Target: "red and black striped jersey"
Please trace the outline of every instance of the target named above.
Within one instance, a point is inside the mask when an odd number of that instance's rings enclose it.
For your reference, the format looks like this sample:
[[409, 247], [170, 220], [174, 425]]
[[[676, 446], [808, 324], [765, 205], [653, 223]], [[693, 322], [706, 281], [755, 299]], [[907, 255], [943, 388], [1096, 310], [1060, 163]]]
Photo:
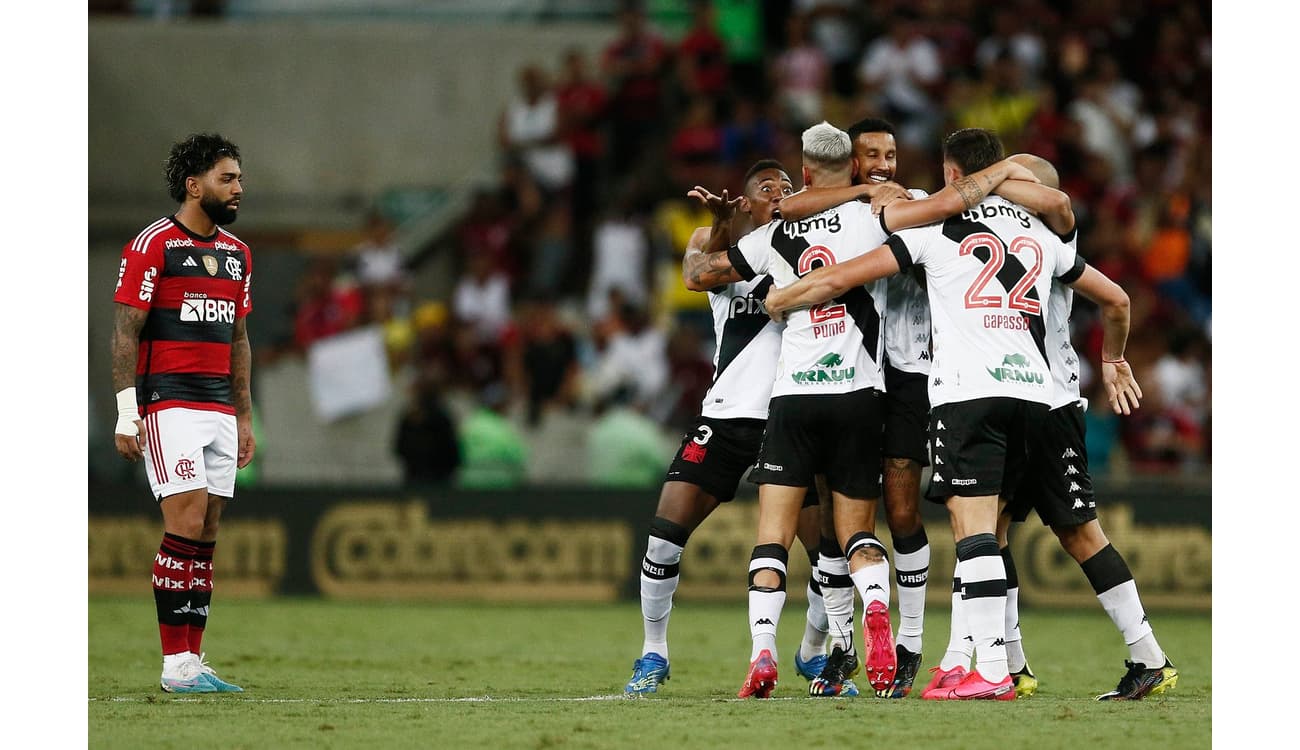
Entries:
[[149, 225], [124, 247], [113, 301], [149, 311], [141, 332], [136, 374], [137, 393], [143, 412], [179, 406], [234, 413], [230, 384], [231, 343], [236, 319], [245, 317], [251, 310], [251, 252], [246, 244], [219, 226], [213, 236], [199, 237], [168, 215]]

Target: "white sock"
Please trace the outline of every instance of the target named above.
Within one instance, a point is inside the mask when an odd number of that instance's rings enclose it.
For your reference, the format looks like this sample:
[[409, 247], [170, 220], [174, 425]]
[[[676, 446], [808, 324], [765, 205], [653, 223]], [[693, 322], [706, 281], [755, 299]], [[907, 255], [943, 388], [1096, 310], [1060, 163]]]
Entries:
[[[787, 572], [784, 554], [779, 545], [759, 545], [750, 560], [749, 569], [751, 584], [749, 590], [749, 619], [752, 642], [751, 662], [764, 650], [770, 651], [773, 659], [777, 659], [776, 634], [782, 610], [787, 596], [784, 585], [779, 590], [759, 589], [753, 583], [755, 573], [763, 570], [776, 571], [784, 584]], [[769, 555], [769, 550], [763, 548], [775, 548], [777, 552]], [[777, 553], [783, 555], [779, 559]]]
[[818, 568], [814, 565], [807, 589], [808, 604], [804, 635], [800, 645], [800, 657], [805, 661], [819, 655], [826, 653], [826, 646], [829, 635], [829, 628], [826, 611], [821, 593], [813, 587], [818, 578]]
[[1027, 666], [1027, 659], [1023, 649], [1022, 638], [1019, 626], [1018, 603], [1018, 587], [1008, 589], [1006, 607], [1004, 619], [1006, 649], [1007, 649], [1008, 668], [1011, 673], [1019, 672]]
[[960, 589], [960, 575], [963, 564], [958, 560], [954, 572], [954, 591], [952, 595], [951, 608], [950, 637], [948, 645], [939, 666], [943, 671], [948, 671], [958, 666], [969, 669], [974, 650], [974, 644], [965, 621], [965, 614]]
[[895, 577], [897, 586], [899, 621], [896, 643], [913, 653], [921, 653], [925, 603], [930, 555], [930, 547], [927, 543], [914, 552], [902, 553], [895, 552]]
[[197, 657], [191, 652], [187, 651], [163, 656], [163, 675], [168, 677], [176, 675], [182, 665]]
[[774, 659], [777, 659], [776, 634], [782, 609], [786, 598], [786, 591], [765, 591], [749, 590], [749, 614], [752, 643], [751, 661], [757, 658], [760, 652], [765, 649], [770, 651]]
[[644, 632], [642, 655], [653, 652], [668, 660], [667, 632], [673, 597], [679, 583], [679, 562], [684, 547], [652, 535], [648, 539], [646, 556], [643, 560], [640, 578], [640, 593]]
[[[1005, 644], [1005, 620], [1006, 598], [1004, 594], [1000, 596], [975, 596], [963, 600], [963, 611], [975, 644], [976, 669], [986, 680], [996, 683], [1008, 677], [1007, 656]], [[982, 583], [996, 584], [999, 579], [1005, 584], [1005, 567], [1001, 556], [996, 553], [971, 557], [962, 563], [962, 581], [968, 592]]]
[[819, 561], [820, 582], [825, 610], [827, 615], [830, 641], [829, 648], [840, 647], [845, 653], [854, 653], [854, 607], [855, 601], [852, 581], [849, 576], [847, 559], [843, 556], [835, 557], [822, 556]]
[[862, 599], [865, 609], [871, 602], [878, 601], [883, 602], [888, 608], [890, 600], [890, 568], [888, 562], [883, 560], [877, 563], [869, 563], [850, 573], [850, 576]]
[[1150, 668], [1162, 667], [1166, 660], [1165, 654], [1156, 641], [1140, 600], [1135, 581], [1129, 580], [1098, 595], [1097, 598], [1123, 636], [1130, 651], [1130, 658], [1133, 662], [1145, 664]]

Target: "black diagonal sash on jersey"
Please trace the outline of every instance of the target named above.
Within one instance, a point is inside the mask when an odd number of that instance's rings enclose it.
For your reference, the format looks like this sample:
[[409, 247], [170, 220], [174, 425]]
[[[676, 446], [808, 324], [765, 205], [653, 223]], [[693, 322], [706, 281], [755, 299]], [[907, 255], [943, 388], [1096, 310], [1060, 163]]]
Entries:
[[[1009, 247], [1009, 243], [983, 223], [966, 219], [959, 215], [946, 220], [943, 225], [943, 235], [958, 245], [966, 238], [977, 233], [987, 233], [999, 237], [1005, 247]], [[1006, 251], [1003, 266], [995, 277], [1007, 294], [1027, 275], [1028, 271], [1014, 253]], [[1035, 316], [1023, 311], [1017, 311], [1026, 322], [1035, 345], [1050, 369], [1050, 361], [1047, 356], [1045, 337], [1046, 333], [1045, 314]], [[986, 265], [991, 257], [991, 250], [985, 246], [975, 247], [972, 255]], [[1036, 286], [1031, 286], [1025, 295], [1029, 299], [1040, 301], [1040, 309], [1044, 308], [1043, 302], [1039, 300]]]
[[[729, 316], [721, 331], [718, 361], [712, 382], [716, 383], [721, 374], [766, 326], [771, 319], [765, 314], [749, 314], [743, 313]], [[771, 276], [767, 276], [752, 289], [749, 296], [761, 301], [765, 299], [773, 282]]]
[[771, 245], [796, 273], [802, 276], [799, 272], [799, 260], [805, 250], [809, 248], [810, 244], [804, 236], [800, 235], [790, 236], [786, 231], [787, 223], [779, 219], [771, 235]]
[[843, 304], [863, 337], [863, 348], [873, 362], [879, 363], [881, 341], [880, 330], [881, 320], [876, 308], [874, 299], [864, 286], [856, 286], [828, 303], [829, 304], [838, 303]]
[[[858, 286], [825, 303], [829, 305], [836, 304], [844, 304], [847, 312], [852, 318], [863, 337], [863, 347], [873, 362], [879, 362], [880, 326], [881, 321], [872, 296], [864, 286]], [[803, 235], [789, 237], [779, 225], [773, 233], [772, 246], [801, 278], [807, 274], [799, 273], [800, 257], [811, 245]], [[820, 268], [824, 263], [818, 259], [807, 272]]]

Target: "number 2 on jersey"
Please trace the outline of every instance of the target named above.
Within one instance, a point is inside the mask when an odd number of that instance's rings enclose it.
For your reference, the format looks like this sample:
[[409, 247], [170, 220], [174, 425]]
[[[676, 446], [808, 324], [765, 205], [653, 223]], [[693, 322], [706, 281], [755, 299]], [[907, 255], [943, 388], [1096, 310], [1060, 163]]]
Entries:
[[[798, 272], [801, 277], [813, 270], [813, 262], [820, 261], [823, 266], [835, 265], [836, 260], [831, 250], [824, 246], [816, 245], [808, 248], [802, 252], [798, 260]], [[842, 304], [823, 303], [809, 308], [811, 323], [820, 323], [846, 316], [846, 307]]]
[[[985, 293], [985, 288], [997, 275], [1005, 264], [1007, 249], [998, 236], [985, 232], [979, 232], [966, 237], [958, 247], [959, 255], [971, 255], [978, 247], [987, 247], [990, 252], [989, 260], [964, 295], [965, 307], [972, 308], [1003, 307], [1003, 296], [999, 293]], [[1010, 246], [1010, 252], [1017, 254], [1029, 253], [1033, 254], [1033, 264], [1027, 264], [1028, 269], [1006, 296], [1006, 308], [1036, 315], [1041, 315], [1041, 303], [1026, 296], [1041, 272], [1043, 263], [1042, 248], [1036, 240], [1027, 236], [1021, 236], [1014, 239]]]

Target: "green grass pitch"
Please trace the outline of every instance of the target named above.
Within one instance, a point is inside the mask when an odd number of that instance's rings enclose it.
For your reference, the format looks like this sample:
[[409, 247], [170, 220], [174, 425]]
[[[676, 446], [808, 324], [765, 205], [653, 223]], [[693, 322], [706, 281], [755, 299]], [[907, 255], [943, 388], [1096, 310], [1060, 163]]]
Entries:
[[[1025, 610], [1020, 619], [1031, 666], [1042, 683], [1038, 695], [1009, 703], [920, 701], [919, 689], [906, 699], [810, 699], [791, 662], [805, 623], [802, 603], [788, 605], [779, 626], [780, 676], [773, 701], [736, 700], [747, 666], [749, 641], [744, 604], [677, 603], [670, 626], [672, 678], [657, 694], [633, 701], [621, 697], [643, 637], [637, 604], [519, 605], [336, 602], [320, 599], [222, 600], [218, 594], [204, 646], [220, 676], [246, 688], [242, 694], [180, 696], [160, 692], [157, 627], [151, 598], [89, 598], [88, 746], [92, 748], [578, 748], [748, 748], [1092, 748], [1158, 746], [1186, 750], [1211, 747], [1211, 615], [1150, 612], [1157, 637], [1180, 670], [1180, 682], [1169, 695], [1131, 703], [1096, 703], [1092, 696], [1115, 687], [1128, 651], [1101, 608], [1073, 611]], [[948, 638], [948, 609], [932, 607], [926, 613], [924, 668], [936, 665]]]

